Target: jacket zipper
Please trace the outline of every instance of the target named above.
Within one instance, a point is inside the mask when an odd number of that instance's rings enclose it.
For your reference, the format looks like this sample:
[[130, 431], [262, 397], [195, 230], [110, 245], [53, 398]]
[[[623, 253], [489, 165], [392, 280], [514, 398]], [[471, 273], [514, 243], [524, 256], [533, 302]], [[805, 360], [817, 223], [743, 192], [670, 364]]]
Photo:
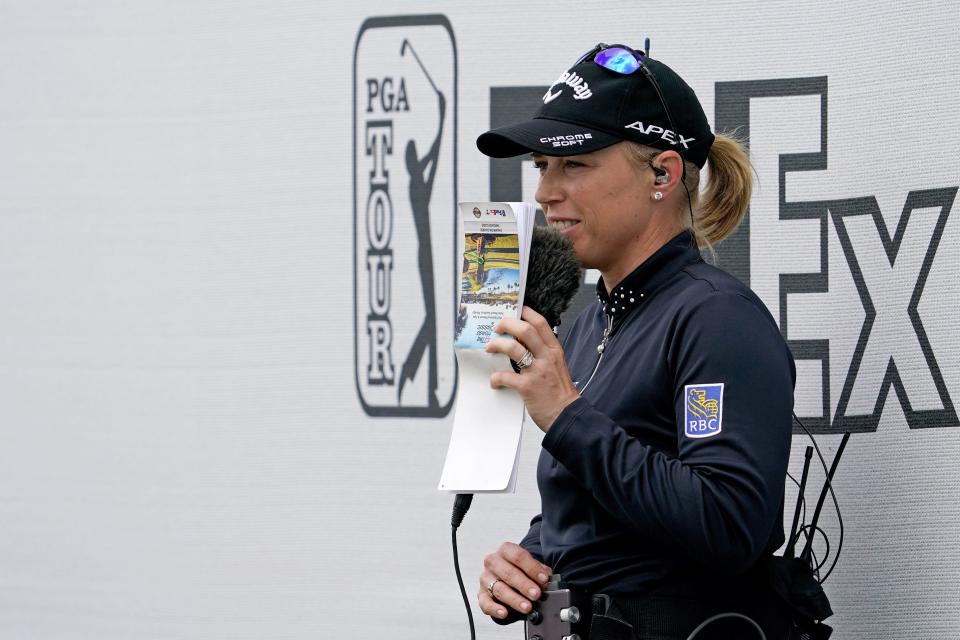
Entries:
[[613, 325], [613, 317], [610, 315], [606, 315], [606, 326], [603, 332], [601, 341], [596, 348], [598, 355], [598, 357], [591, 374], [583, 387], [579, 390], [581, 394], [584, 392], [592, 381], [599, 367], [611, 333]]

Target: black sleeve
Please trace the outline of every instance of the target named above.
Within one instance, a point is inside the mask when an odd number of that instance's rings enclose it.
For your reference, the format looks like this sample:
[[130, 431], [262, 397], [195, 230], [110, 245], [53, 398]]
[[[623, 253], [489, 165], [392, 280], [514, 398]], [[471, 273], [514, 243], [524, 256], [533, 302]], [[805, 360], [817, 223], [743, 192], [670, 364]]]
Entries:
[[530, 527], [527, 533], [520, 542], [519, 545], [528, 551], [535, 558], [540, 562], [544, 562], [541, 544], [540, 532], [542, 516], [538, 514], [531, 520]]
[[[663, 453], [632, 437], [582, 397], [566, 407], [543, 439], [543, 446], [591, 491], [597, 501], [610, 513], [630, 527], [675, 546], [689, 558], [728, 573], [742, 572], [755, 562], [782, 523], [780, 519], [784, 482], [791, 440], [794, 369], [791, 355], [770, 316], [752, 301], [737, 294], [714, 292], [679, 321], [670, 349], [678, 452], [677, 457]], [[630, 381], [624, 381], [624, 392], [628, 394]]]

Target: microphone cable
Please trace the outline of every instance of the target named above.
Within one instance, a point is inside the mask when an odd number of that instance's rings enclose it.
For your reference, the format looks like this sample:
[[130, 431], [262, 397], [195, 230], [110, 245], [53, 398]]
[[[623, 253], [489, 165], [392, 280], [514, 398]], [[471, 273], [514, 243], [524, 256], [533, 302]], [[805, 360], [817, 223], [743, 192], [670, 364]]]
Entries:
[[[802, 560], [809, 561], [812, 554], [812, 544], [815, 533], [819, 530], [829, 545], [826, 534], [817, 526], [820, 513], [829, 490], [837, 515], [839, 528], [839, 539], [832, 563], [822, 578], [818, 577], [818, 582], [824, 583], [833, 571], [838, 561], [844, 537], [844, 527], [840, 509], [832, 483], [833, 477], [850, 436], [849, 432], [845, 432], [829, 469], [815, 438], [794, 412], [793, 417], [810, 439], [813, 444], [822, 467], [826, 475], [824, 484], [810, 524], [804, 526], [797, 534], [805, 533], [807, 540], [800, 554]], [[818, 566], [818, 571], [827, 561], [828, 551]]]
[[472, 502], [473, 494], [467, 493], [458, 493], [455, 497], [451, 519], [452, 535], [452, 543], [454, 566], [459, 587], [466, 610], [469, 624], [471, 640], [475, 640], [475, 626], [469, 601], [465, 590], [459, 565], [457, 542], [457, 531]]
[[767, 640], [766, 636], [762, 629], [756, 621], [746, 615], [734, 612], [725, 612], [713, 616], [705, 620], [696, 627], [687, 638], [686, 640], [693, 640], [705, 628], [714, 622], [722, 619], [729, 618], [741, 619], [749, 623], [757, 632], [761, 640]]

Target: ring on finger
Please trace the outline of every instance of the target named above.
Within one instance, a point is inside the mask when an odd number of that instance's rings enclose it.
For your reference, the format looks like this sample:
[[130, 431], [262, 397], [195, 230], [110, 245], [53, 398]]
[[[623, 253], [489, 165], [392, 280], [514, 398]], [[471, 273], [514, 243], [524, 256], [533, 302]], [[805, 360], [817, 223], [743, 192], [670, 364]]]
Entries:
[[501, 581], [498, 577], [488, 584], [486, 588], [489, 595], [492, 597], [494, 596], [493, 591], [494, 588], [497, 583]]
[[517, 367], [522, 370], [530, 366], [534, 362], [534, 357], [531, 351], [527, 350], [525, 354], [517, 362]]

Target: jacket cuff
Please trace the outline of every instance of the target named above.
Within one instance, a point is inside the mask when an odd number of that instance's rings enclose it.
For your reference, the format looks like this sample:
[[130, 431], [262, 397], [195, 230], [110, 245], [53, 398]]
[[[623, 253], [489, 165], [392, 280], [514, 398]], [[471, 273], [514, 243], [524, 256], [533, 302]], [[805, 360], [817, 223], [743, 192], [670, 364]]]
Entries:
[[592, 407], [584, 398], [580, 397], [565, 407], [558, 416], [545, 435], [542, 441], [542, 447], [552, 454], [555, 457], [560, 457], [556, 454], [563, 449], [563, 443], [572, 426], [584, 412]]

